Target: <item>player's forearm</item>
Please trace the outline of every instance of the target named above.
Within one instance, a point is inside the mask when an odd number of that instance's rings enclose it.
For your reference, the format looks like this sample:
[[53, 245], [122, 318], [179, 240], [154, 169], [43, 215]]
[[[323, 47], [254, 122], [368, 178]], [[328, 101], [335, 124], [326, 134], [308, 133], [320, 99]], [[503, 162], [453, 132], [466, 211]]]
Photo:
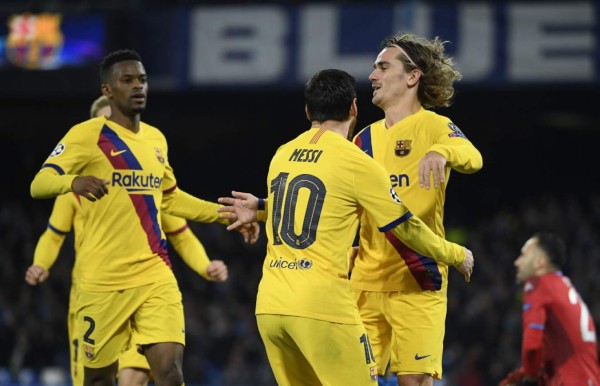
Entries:
[[49, 228], [41, 236], [36, 246], [34, 254], [33, 264], [40, 266], [49, 271], [57, 259], [61, 247], [65, 239], [65, 235], [58, 234]]
[[210, 263], [210, 261], [204, 247], [201, 243], [195, 236], [189, 228], [186, 229], [176, 234], [171, 235], [167, 234], [168, 239], [171, 243], [176, 251], [190, 268], [207, 280], [210, 280], [206, 272], [207, 268]]
[[441, 154], [446, 158], [449, 165], [455, 170], [462, 173], [471, 174], [480, 170], [483, 166], [482, 154], [468, 141], [461, 141], [461, 144], [435, 144], [428, 150], [437, 152]]
[[37, 199], [50, 198], [72, 191], [72, 182], [78, 176], [72, 175], [60, 175], [49, 168], [44, 168], [37, 173], [32, 182], [30, 188], [30, 192], [32, 197]]
[[220, 219], [217, 209], [221, 205], [192, 196], [176, 188], [174, 191], [164, 195], [163, 198], [161, 209], [170, 214], [190, 220], [199, 222], [208, 223], [218, 222], [224, 224], [229, 224], [228, 220], [224, 219]]
[[417, 216], [412, 216], [395, 227], [389, 230], [404, 244], [409, 248], [418, 254], [432, 258], [438, 262], [444, 263], [450, 266], [455, 266], [461, 264], [465, 259], [465, 253], [464, 248], [457, 244], [448, 241], [437, 235], [424, 223]]

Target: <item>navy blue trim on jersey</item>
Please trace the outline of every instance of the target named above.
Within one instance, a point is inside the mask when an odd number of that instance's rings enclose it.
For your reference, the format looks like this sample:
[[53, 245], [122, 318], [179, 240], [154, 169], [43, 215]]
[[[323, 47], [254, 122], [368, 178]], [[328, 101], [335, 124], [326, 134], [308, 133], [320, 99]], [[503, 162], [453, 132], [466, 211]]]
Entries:
[[46, 167], [52, 168], [53, 169], [57, 171], [60, 175], [64, 175], [65, 173], [63, 169], [59, 166], [55, 164], [47, 163], [42, 165], [42, 169]]
[[414, 215], [409, 211], [399, 218], [388, 224], [383, 227], [378, 228], [380, 232], [385, 232], [390, 230], [394, 228], [398, 225], [401, 224], [409, 219]]
[[373, 158], [373, 148], [371, 138], [371, 126], [368, 126], [356, 137], [354, 141], [357, 146], [361, 149], [368, 155]]
[[62, 231], [53, 226], [49, 221], [48, 226], [48, 228], [54, 232], [60, 235], [66, 235], [70, 232], [68, 231]]

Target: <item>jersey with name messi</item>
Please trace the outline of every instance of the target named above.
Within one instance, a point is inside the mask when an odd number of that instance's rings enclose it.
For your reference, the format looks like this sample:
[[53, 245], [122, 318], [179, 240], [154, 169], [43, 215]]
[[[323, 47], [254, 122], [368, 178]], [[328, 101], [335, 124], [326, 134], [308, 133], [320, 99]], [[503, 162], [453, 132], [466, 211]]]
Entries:
[[176, 182], [167, 158], [167, 145], [165, 137], [158, 129], [141, 122], [139, 133], [134, 133], [102, 116], [86, 121], [75, 126], [68, 132], [44, 164], [42, 168], [51, 168], [60, 174], [75, 175], [90, 175], [110, 181], [108, 194], [94, 202], [84, 199], [80, 200], [84, 221], [81, 243], [77, 256], [75, 268], [80, 288], [91, 291], [110, 291], [135, 287], [162, 280], [175, 280], [167, 253], [166, 240], [160, 225], [160, 208], [163, 192], [176, 187]]
[[259, 286], [256, 309], [256, 314], [276, 314], [298, 316], [339, 323], [362, 324], [348, 278], [347, 252], [355, 236], [361, 210], [369, 210], [374, 221], [381, 231], [393, 229], [412, 245], [425, 245], [427, 252], [440, 254], [455, 262], [464, 257], [463, 249], [439, 238], [407, 210], [392, 190], [384, 168], [342, 136], [329, 130], [312, 128], [278, 149], [271, 162], [267, 179], [268, 196], [267, 219], [265, 227], [268, 239], [267, 254], [263, 267], [263, 276]]
[[[405, 205], [437, 234], [444, 237], [443, 212], [447, 184], [451, 168], [463, 173], [473, 173], [482, 168], [482, 158], [480, 153], [450, 119], [422, 108], [418, 112], [400, 121], [390, 128], [386, 128], [384, 120], [376, 122], [364, 129], [355, 136], [354, 141], [362, 151], [372, 157], [385, 168], [394, 189]], [[366, 215], [361, 218], [360, 247], [351, 278], [352, 287], [370, 291], [395, 291], [446, 290], [448, 267], [430, 258], [416, 254], [402, 254], [403, 244], [389, 232], [381, 233], [371, 216]], [[429, 190], [419, 187], [418, 163], [428, 151], [434, 151], [444, 155], [447, 161], [445, 182], [437, 190], [433, 186], [433, 179]]]

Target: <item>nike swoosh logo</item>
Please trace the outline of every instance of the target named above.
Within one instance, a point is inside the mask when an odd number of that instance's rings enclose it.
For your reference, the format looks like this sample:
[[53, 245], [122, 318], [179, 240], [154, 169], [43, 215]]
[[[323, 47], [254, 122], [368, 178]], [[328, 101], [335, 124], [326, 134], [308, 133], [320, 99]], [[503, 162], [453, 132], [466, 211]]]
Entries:
[[123, 150], [117, 151], [111, 150], [110, 153], [111, 156], [116, 156], [123, 153], [127, 151], [128, 150]]
[[421, 356], [417, 355], [419, 354], [417, 353], [414, 358], [416, 360], [420, 360], [431, 356], [431, 354]]

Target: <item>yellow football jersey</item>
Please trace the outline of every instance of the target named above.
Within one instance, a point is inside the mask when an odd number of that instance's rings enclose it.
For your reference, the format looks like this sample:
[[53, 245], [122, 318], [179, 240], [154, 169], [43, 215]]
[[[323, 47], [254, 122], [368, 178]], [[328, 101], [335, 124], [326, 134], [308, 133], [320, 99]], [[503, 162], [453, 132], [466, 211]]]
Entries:
[[[80, 245], [75, 266], [79, 288], [90, 291], [106, 291], [124, 289], [168, 279], [175, 281], [167, 254], [166, 240], [161, 228], [159, 209], [162, 201], [163, 191], [173, 191], [176, 187], [176, 181], [168, 162], [166, 139], [159, 130], [142, 122], [138, 133], [134, 133], [103, 117], [98, 117], [76, 125], [68, 132], [46, 161], [38, 175], [51, 171], [62, 176], [83, 175], [92, 175], [109, 181], [109, 193], [101, 199], [94, 202], [82, 198], [81, 205], [84, 222]], [[47, 191], [64, 191], [65, 187], [44, 186], [44, 193], [35, 192], [39, 198]], [[33, 180], [32, 195], [37, 186]]]
[[384, 168], [342, 136], [327, 130], [313, 128], [279, 148], [271, 162], [268, 174], [268, 215], [265, 227], [268, 239], [267, 253], [263, 267], [263, 276], [259, 286], [256, 314], [278, 314], [299, 316], [340, 323], [360, 324], [361, 322], [348, 279], [347, 249], [351, 246], [356, 233], [360, 212], [367, 209], [381, 231], [389, 230], [420, 252], [454, 264], [464, 261], [464, 248], [439, 238], [422, 222], [411, 214], [400, 201], [391, 187]]
[[[417, 113], [402, 120], [390, 128], [386, 128], [384, 120], [376, 122], [364, 129], [355, 136], [354, 141], [363, 152], [372, 157], [386, 169], [389, 180], [396, 193], [413, 213], [420, 218], [437, 234], [444, 237], [443, 212], [447, 185], [451, 168], [463, 173], [473, 173], [482, 168], [482, 158], [480, 153], [450, 119], [422, 108]], [[381, 233], [373, 216], [366, 214], [361, 218], [360, 247], [351, 279], [352, 287], [370, 291], [396, 291], [445, 290], [447, 285], [448, 266], [425, 256], [404, 251], [404, 245], [389, 232]], [[445, 183], [439, 189], [435, 189], [432, 182], [429, 190], [419, 187], [418, 165], [421, 159], [428, 151], [435, 151], [443, 155], [447, 160]]]

